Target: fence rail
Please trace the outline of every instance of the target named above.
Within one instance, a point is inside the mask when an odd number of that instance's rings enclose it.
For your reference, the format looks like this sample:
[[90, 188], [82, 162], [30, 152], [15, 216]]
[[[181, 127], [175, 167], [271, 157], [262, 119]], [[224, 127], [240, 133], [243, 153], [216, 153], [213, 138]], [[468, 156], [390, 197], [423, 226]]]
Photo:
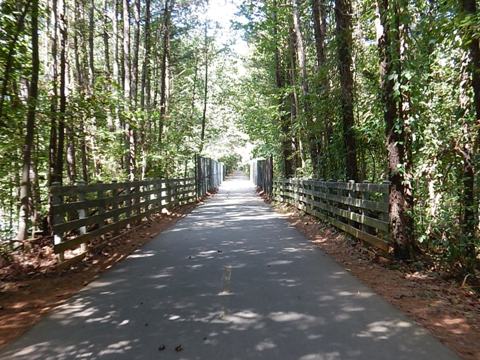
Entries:
[[140, 181], [88, 184], [82, 183], [66, 186], [55, 184], [50, 188], [52, 199], [51, 209], [53, 216], [54, 250], [63, 261], [65, 251], [81, 247], [85, 250], [86, 243], [91, 240], [110, 232], [116, 233], [121, 229], [136, 223], [154, 213], [158, 213], [165, 209], [170, 209], [176, 206], [192, 203], [207, 193], [220, 185], [223, 179], [223, 165], [211, 159], [200, 158], [199, 164], [205, 163], [209, 170], [202, 166], [195, 177], [175, 179], [157, 179]]
[[378, 184], [294, 179], [278, 179], [274, 182], [274, 190], [273, 195], [275, 200], [292, 204], [302, 211], [328, 222], [338, 228], [384, 251], [388, 251], [390, 242], [388, 215], [388, 199], [389, 183]]

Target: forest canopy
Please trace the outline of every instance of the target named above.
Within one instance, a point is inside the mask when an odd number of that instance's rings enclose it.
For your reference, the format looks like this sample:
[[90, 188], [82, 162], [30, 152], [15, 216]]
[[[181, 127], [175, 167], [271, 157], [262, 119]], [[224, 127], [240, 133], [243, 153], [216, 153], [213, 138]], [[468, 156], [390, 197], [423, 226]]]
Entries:
[[202, 1], [110, 0], [67, 0], [29, 1], [8, 0], [1, 3], [0, 26], [0, 73], [1, 77], [0, 122], [1, 157], [0, 162], [0, 229], [2, 238], [25, 237], [34, 231], [48, 228], [49, 186], [56, 183], [65, 184], [103, 182], [181, 176], [192, 171], [195, 153], [219, 158], [243, 147], [248, 138], [234, 128], [234, 114], [229, 106], [237, 59], [225, 41], [217, 41], [221, 28], [208, 12], [207, 3]]

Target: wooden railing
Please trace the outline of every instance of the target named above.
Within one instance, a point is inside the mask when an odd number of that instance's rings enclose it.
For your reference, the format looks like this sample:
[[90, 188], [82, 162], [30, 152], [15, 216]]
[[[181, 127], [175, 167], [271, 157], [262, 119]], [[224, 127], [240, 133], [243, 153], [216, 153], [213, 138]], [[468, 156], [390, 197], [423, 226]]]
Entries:
[[216, 161], [212, 159], [198, 156], [196, 156], [196, 162], [195, 175], [197, 183], [197, 193], [200, 198], [202, 196], [212, 189], [216, 188], [221, 184], [224, 179], [224, 170], [223, 163]]
[[121, 229], [139, 222], [151, 214], [176, 206], [194, 202], [197, 198], [195, 178], [167, 180], [163, 179], [103, 184], [105, 183], [90, 184], [86, 185], [82, 183], [70, 186], [63, 186], [55, 185], [51, 187], [54, 239], [54, 250], [63, 261], [63, 254], [67, 250], [85, 246], [86, 242], [110, 232], [116, 233]]
[[256, 185], [258, 190], [262, 191], [269, 199], [272, 195], [273, 187], [273, 157], [271, 156], [266, 159], [255, 159], [250, 162], [250, 178], [252, 182]]
[[286, 202], [309, 214], [325, 221], [357, 238], [362, 240], [384, 251], [388, 251], [390, 246], [388, 214], [388, 205], [389, 183], [380, 184], [292, 179], [276, 179], [274, 183], [274, 199], [281, 202]]

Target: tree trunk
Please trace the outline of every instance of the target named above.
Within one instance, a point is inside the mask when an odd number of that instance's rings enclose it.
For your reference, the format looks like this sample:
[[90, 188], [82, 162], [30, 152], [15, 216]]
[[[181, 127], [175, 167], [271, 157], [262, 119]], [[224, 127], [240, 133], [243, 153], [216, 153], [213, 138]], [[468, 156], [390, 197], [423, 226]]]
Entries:
[[190, 119], [192, 123], [194, 122], [195, 110], [196, 93], [197, 89], [198, 73], [198, 57], [196, 53], [195, 52], [194, 72], [194, 76], [192, 84], [192, 93], [190, 109]]
[[49, 149], [49, 168], [48, 185], [51, 186], [55, 176], [55, 170], [57, 151], [57, 116], [58, 94], [58, 63], [57, 59], [58, 37], [58, 9], [57, 0], [52, 0], [51, 15], [50, 15], [53, 19], [53, 38], [51, 38], [51, 51], [52, 63], [50, 64], [50, 68], [52, 83], [50, 109], [50, 126]]
[[66, 53], [67, 49], [67, 31], [66, 8], [65, 0], [59, 0], [60, 8], [62, 9], [60, 15], [60, 23], [59, 23], [61, 39], [60, 40], [60, 101], [58, 121], [58, 128], [57, 149], [54, 182], [62, 183], [63, 179], [63, 166], [64, 158], [65, 136], [65, 120], [67, 99], [66, 98], [66, 78], [67, 74], [66, 71], [67, 57]]
[[[330, 90], [330, 86], [328, 76], [328, 66], [326, 62], [326, 43], [327, 19], [326, 0], [312, 0], [312, 12], [316, 54], [316, 69], [320, 76], [320, 80], [316, 87], [316, 92], [322, 105], [322, 109], [327, 109], [329, 105], [328, 100]], [[318, 142], [319, 164], [319, 173], [320, 177], [327, 177], [329, 160], [328, 157], [328, 149], [333, 133], [331, 117], [329, 111], [323, 111], [321, 114], [321, 119], [316, 119], [323, 122], [323, 133], [322, 140]]]
[[199, 154], [201, 154], [203, 150], [205, 136], [206, 120], [207, 105], [208, 95], [208, 70], [209, 66], [208, 51], [208, 19], [205, 23], [204, 34], [204, 85], [203, 104], [203, 108], [201, 128], [201, 134]]
[[74, 53], [76, 82], [82, 94], [85, 95], [84, 87], [85, 83], [84, 74], [82, 67], [81, 58], [80, 54], [83, 54], [83, 50], [84, 49], [80, 50], [79, 38], [81, 26], [83, 20], [81, 16], [81, 13], [79, 0], [74, 0], [74, 15], [75, 21], [73, 25], [74, 29], [73, 34]]
[[159, 131], [159, 143], [162, 144], [164, 127], [166, 114], [167, 100], [167, 81], [168, 63], [170, 43], [170, 18], [174, 0], [165, 0], [164, 14], [163, 33], [163, 47], [161, 63], [160, 94], [160, 108]]
[[412, 184], [413, 178], [413, 137], [411, 125], [411, 95], [410, 91], [411, 85], [410, 77], [406, 75], [408, 66], [415, 60], [409, 58], [410, 54], [408, 36], [409, 31], [408, 26], [410, 19], [408, 7], [408, 0], [403, 0], [402, 2], [398, 2], [394, 8], [396, 37], [396, 45], [399, 59], [397, 69], [398, 78], [401, 82], [400, 94], [397, 107], [399, 120], [403, 127], [404, 157], [403, 189], [406, 206], [406, 212], [408, 215], [405, 219], [407, 223], [406, 225], [410, 232], [411, 240], [411, 248], [409, 256], [413, 257], [415, 253], [418, 249], [414, 241], [414, 201]]
[[[297, 48], [295, 32], [292, 23], [289, 29], [288, 48], [288, 68], [286, 80], [286, 85], [290, 90], [289, 94], [290, 116], [290, 129], [295, 128], [295, 124], [300, 123], [300, 116], [301, 112], [297, 90], [297, 71], [296, 46]], [[291, 145], [293, 152], [292, 163], [293, 161], [293, 170], [294, 172], [299, 168], [304, 166], [303, 161], [304, 157], [301, 140], [303, 133], [301, 126], [297, 126], [297, 131], [291, 133]]]
[[19, 37], [24, 27], [25, 18], [28, 12], [30, 4], [29, 2], [25, 2], [24, 8], [17, 21], [15, 32], [13, 38], [10, 43], [3, 73], [2, 86], [0, 96], [0, 127], [6, 126], [6, 123], [3, 118], [3, 106], [5, 98], [7, 94], [9, 80], [11, 71], [14, 61], [15, 52], [18, 40]]
[[104, 21], [103, 22], [103, 36], [105, 64], [105, 71], [107, 75], [107, 77], [110, 81], [111, 74], [112, 74], [110, 62], [110, 51], [109, 40], [110, 38], [108, 32], [108, 21], [109, 17], [108, 12], [108, 0], [104, 0], [103, 17]]
[[149, 108], [150, 90], [150, 57], [151, 39], [150, 41], [151, 33], [150, 25], [151, 11], [151, 0], [145, 0], [145, 14], [144, 37], [144, 45], [145, 51], [142, 69], [141, 94], [141, 109], [144, 110]]
[[[119, 27], [119, 22], [118, 18], [119, 8], [119, 0], [114, 0], [113, 16], [112, 21], [112, 28], [114, 40], [114, 50], [113, 73], [113, 77], [115, 82], [120, 86], [122, 82], [120, 74], [120, 50]], [[116, 114], [118, 119], [118, 109], [115, 110]]]
[[287, 178], [294, 175], [293, 162], [293, 157], [292, 144], [290, 130], [290, 116], [286, 96], [284, 95], [285, 79], [285, 73], [282, 67], [282, 59], [280, 49], [282, 45], [281, 44], [279, 32], [278, 15], [277, 13], [278, 9], [277, 0], [273, 0], [273, 10], [273, 35], [275, 43], [275, 51], [274, 55], [275, 69], [275, 81], [277, 90], [280, 95], [279, 98], [279, 116], [282, 135], [282, 152], [283, 172], [283, 176]]
[[86, 138], [85, 129], [85, 128], [82, 124], [81, 135], [80, 146], [81, 158], [82, 178], [85, 183], [89, 183], [88, 164], [88, 151]]
[[358, 181], [358, 174], [356, 152], [356, 142], [354, 130], [353, 95], [352, 49], [352, 5], [351, 0], [335, 0], [335, 10], [336, 28], [337, 48], [338, 64], [340, 76], [341, 90], [341, 99], [343, 126], [343, 133], [346, 155], [345, 163], [347, 180], [351, 180]]
[[141, 152], [141, 179], [145, 179], [148, 164], [147, 163], [148, 156], [147, 155], [148, 150], [147, 147], [150, 131], [150, 90], [150, 63], [151, 41], [151, 31], [150, 27], [151, 15], [151, 0], [145, 0], [145, 11], [144, 34], [143, 44], [145, 51], [142, 65], [140, 89], [140, 107], [142, 114], [141, 132], [139, 135], [139, 142], [138, 146]]
[[89, 70], [90, 90], [92, 94], [94, 90], [95, 79], [95, 75], [94, 52], [94, 38], [95, 32], [94, 34], [95, 20], [95, 0], [91, 0], [90, 4], [89, 15], [89, 30], [88, 34], [89, 54]]
[[130, 52], [130, 19], [129, 0], [123, 0], [123, 55], [123, 83], [124, 97], [127, 101], [131, 94], [130, 92], [131, 88], [131, 75]]
[[326, 11], [324, 1], [326, 0], [312, 0], [312, 12], [315, 41], [317, 68], [320, 69], [325, 66], [326, 57], [325, 54], [326, 25]]
[[[118, 97], [119, 95], [118, 87], [123, 86], [123, 76], [120, 70], [123, 66], [120, 66], [124, 63], [121, 60], [120, 52], [121, 46], [120, 41], [121, 41], [119, 33], [119, 21], [120, 7], [121, 0], [114, 0], [112, 23], [112, 29], [114, 41], [114, 49], [113, 70], [113, 82], [118, 86], [113, 86], [112, 89], [114, 97]], [[114, 120], [113, 125], [111, 129], [112, 131], [119, 130], [122, 128], [120, 117], [120, 106], [118, 102], [114, 102], [113, 107]], [[122, 155], [120, 162], [120, 168], [125, 169], [124, 158]], [[116, 141], [122, 141], [121, 139]]]
[[140, 22], [141, 2], [140, 0], [136, 0], [134, 8], [135, 29], [134, 44], [133, 57], [134, 55], [133, 64], [133, 82], [132, 93], [135, 106], [136, 107], [138, 103], [138, 95], [139, 73], [139, 63], [140, 41]]
[[[131, 46], [130, 39], [130, 15], [129, 0], [123, 0], [123, 70], [123, 83], [124, 85], [123, 92], [125, 103], [124, 113], [129, 113], [131, 109], [131, 103], [133, 96], [131, 55], [130, 46]], [[128, 119], [123, 119], [124, 127], [124, 132], [125, 140], [124, 138], [126, 152], [125, 161], [128, 171], [129, 180], [132, 181], [136, 178], [136, 147], [134, 130]]]
[[[462, 231], [464, 240], [462, 246], [463, 246], [465, 259], [464, 263], [466, 272], [470, 273], [474, 273], [477, 254], [475, 245], [478, 223], [478, 205], [475, 200], [475, 160], [480, 144], [480, 130], [475, 131], [465, 120], [463, 126], [465, 139], [471, 139], [470, 141], [466, 140], [460, 152], [463, 161], [463, 196], [462, 200], [463, 210], [463, 217], [461, 220]], [[473, 113], [476, 119], [475, 124], [480, 123], [480, 41], [475, 35], [476, 27], [470, 24], [464, 28], [463, 38], [468, 47], [464, 50], [467, 52], [464, 57], [463, 63], [462, 76], [464, 77], [460, 91], [461, 95], [460, 104], [464, 118]], [[460, 12], [462, 18], [469, 17], [470, 23], [477, 15], [477, 5], [475, 0], [459, 0]], [[468, 95], [470, 89], [466, 89], [471, 85], [473, 92], [473, 106], [470, 106], [471, 102]]]
[[385, 108], [384, 115], [388, 157], [388, 169], [390, 185], [389, 204], [389, 211], [390, 229], [394, 244], [394, 253], [397, 258], [409, 260], [414, 254], [413, 220], [411, 214], [413, 206], [413, 199], [409, 190], [408, 181], [405, 169], [408, 162], [405, 146], [407, 137], [404, 119], [397, 113], [400, 106], [394, 93], [395, 75], [400, 75], [395, 71], [394, 63], [399, 63], [400, 59], [399, 47], [394, 43], [396, 39], [391, 35], [397, 33], [399, 29], [392, 29], [389, 12], [393, 11], [389, 6], [389, 0], [377, 0], [378, 11], [377, 28], [377, 35], [380, 58], [380, 67], [382, 98]]
[[307, 135], [310, 157], [312, 164], [313, 176], [317, 177], [319, 173], [319, 138], [317, 132], [317, 125], [313, 120], [313, 116], [311, 108], [310, 95], [305, 51], [304, 44], [304, 40], [301, 28], [301, 24], [298, 7], [299, 8], [298, 0], [292, 0], [293, 16], [294, 29], [296, 38], [296, 48], [301, 84], [303, 99], [303, 114], [306, 121], [307, 129]]
[[75, 130], [72, 124], [70, 124], [66, 127], [67, 139], [68, 140], [67, 147], [67, 152], [66, 156], [67, 164], [67, 173], [70, 184], [74, 184], [76, 180], [77, 176], [76, 169], [76, 163]]
[[[88, 54], [88, 50], [84, 47], [85, 43], [82, 38], [81, 27], [83, 21], [84, 3], [80, 4], [79, 0], [74, 0], [74, 17], [75, 21], [73, 25], [74, 62], [75, 63], [74, 80], [76, 77], [76, 84], [79, 91], [82, 96], [86, 96], [86, 90], [88, 79], [87, 71], [84, 71], [84, 63], [82, 60], [82, 56], [85, 60], [85, 54]], [[65, 128], [67, 141], [66, 152], [67, 176], [70, 184], [74, 184], [76, 180], [76, 168], [75, 127], [73, 118], [70, 118], [69, 122], [65, 124]], [[65, 88], [67, 88], [67, 84], [65, 84]], [[88, 62], [86, 66], [88, 69]]]
[[31, 182], [30, 175], [30, 171], [32, 156], [32, 150], [34, 139], [35, 125], [36, 109], [38, 97], [38, 86], [40, 62], [39, 57], [38, 30], [38, 20], [39, 4], [38, 0], [31, 0], [31, 35], [32, 57], [32, 67], [31, 72], [32, 74], [29, 88], [28, 101], [28, 107], [26, 123], [26, 132], [23, 150], [23, 160], [21, 180], [19, 192], [20, 194], [20, 203], [19, 226], [17, 236], [17, 240], [23, 240], [27, 237], [30, 209]]
[[[478, 36], [475, 32], [479, 28], [474, 26], [469, 26], [466, 35], [469, 42], [470, 70], [469, 68], [472, 78], [472, 85], [474, 97], [474, 109], [477, 122], [480, 122], [480, 40]], [[478, 14], [477, 4], [475, 0], [460, 0], [461, 11], [462, 11], [464, 15], [471, 17], [470, 21], [473, 21]], [[480, 132], [477, 138], [480, 139]]]
[[30, 184], [31, 194], [31, 212], [30, 217], [32, 224], [32, 230], [31, 239], [34, 239], [35, 234], [35, 230], [39, 229], [40, 221], [41, 196], [38, 166], [40, 156], [39, 153], [39, 145], [40, 141], [38, 132], [36, 132], [35, 137], [34, 146], [33, 150], [35, 155], [32, 158], [30, 169]]

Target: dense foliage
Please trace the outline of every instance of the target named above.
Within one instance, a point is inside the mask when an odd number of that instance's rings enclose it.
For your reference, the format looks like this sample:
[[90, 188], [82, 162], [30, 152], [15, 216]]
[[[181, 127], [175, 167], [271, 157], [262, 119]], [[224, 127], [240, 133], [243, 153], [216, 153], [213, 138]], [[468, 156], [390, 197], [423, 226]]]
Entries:
[[[219, 29], [206, 15], [206, 2], [183, 0], [59, 0], [31, 1], [5, 0], [0, 3], [0, 74], [1, 78], [0, 119], [0, 229], [2, 238], [13, 239], [20, 224], [19, 239], [39, 228], [48, 230], [48, 187], [54, 182], [69, 184], [81, 181], [88, 182], [180, 176], [193, 172], [194, 154], [199, 153], [217, 158], [245, 142], [226, 134], [234, 118], [221, 102], [228, 97], [231, 68], [235, 65], [229, 49], [214, 41]], [[38, 94], [32, 94], [30, 88], [35, 82]], [[35, 54], [38, 50], [38, 67], [34, 68]], [[218, 143], [223, 144], [221, 151], [214, 147]]]
[[392, 183], [390, 220], [398, 257], [413, 257], [420, 248], [433, 250], [463, 271], [472, 272], [477, 256], [478, 246], [478, 158], [480, 107], [480, 54], [478, 48], [480, 29], [478, 1], [460, 0], [436, 1], [418, 0], [269, 0], [260, 2], [247, 1], [242, 4], [242, 14], [249, 19], [243, 26], [252, 49], [248, 71], [238, 95], [243, 128], [257, 144], [256, 153], [262, 156], [275, 155], [278, 174], [333, 179]]

